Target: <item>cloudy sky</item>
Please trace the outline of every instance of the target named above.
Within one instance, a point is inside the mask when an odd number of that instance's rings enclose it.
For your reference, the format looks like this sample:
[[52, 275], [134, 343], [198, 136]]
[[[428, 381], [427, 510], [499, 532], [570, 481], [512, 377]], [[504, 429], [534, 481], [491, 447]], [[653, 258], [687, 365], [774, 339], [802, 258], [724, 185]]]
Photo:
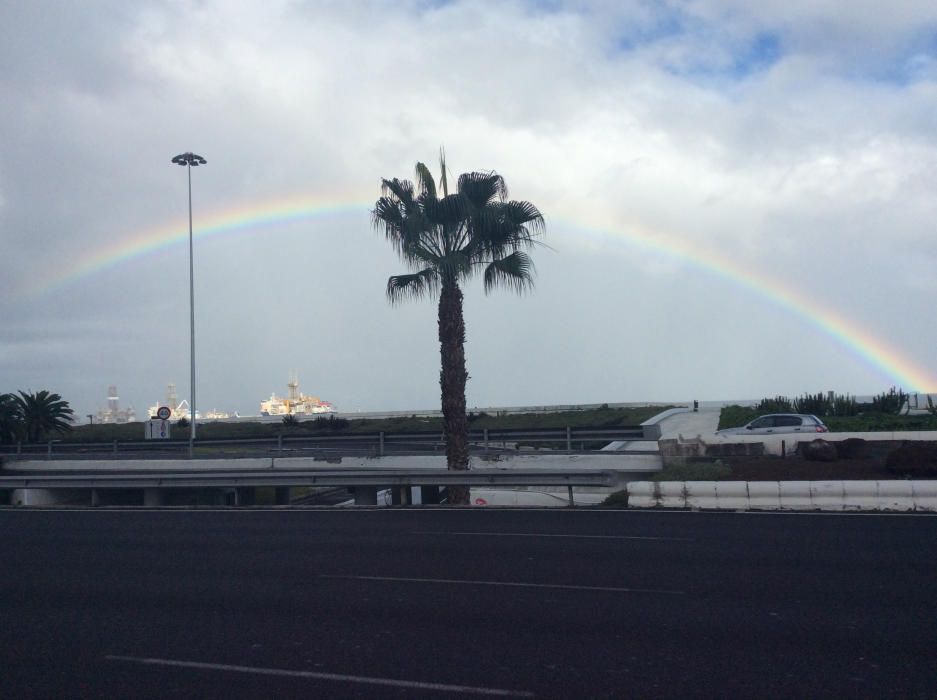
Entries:
[[545, 246], [534, 252], [538, 283], [532, 295], [484, 294], [478, 281], [466, 287], [470, 406], [751, 398], [825, 390], [869, 395], [897, 384], [909, 390], [937, 390], [937, 5], [923, 0], [646, 1], [578, 2], [207, 0], [198, 2], [0, 0], [0, 391], [47, 388], [63, 394], [82, 416], [104, 406], [107, 385], [117, 384], [123, 402], [143, 413], [175, 381], [183, 398], [189, 387], [189, 322], [186, 172], [169, 162], [178, 152], [195, 151], [209, 163], [193, 171], [198, 406], [250, 414], [296, 370], [303, 391], [330, 400], [341, 410], [408, 410], [438, 406], [438, 349], [433, 302], [389, 306], [383, 293], [388, 275], [406, 270], [369, 221], [382, 177], [412, 178], [417, 160], [438, 171], [438, 148], [445, 146], [450, 171], [495, 170], [505, 177], [512, 198], [532, 201], [546, 214]]

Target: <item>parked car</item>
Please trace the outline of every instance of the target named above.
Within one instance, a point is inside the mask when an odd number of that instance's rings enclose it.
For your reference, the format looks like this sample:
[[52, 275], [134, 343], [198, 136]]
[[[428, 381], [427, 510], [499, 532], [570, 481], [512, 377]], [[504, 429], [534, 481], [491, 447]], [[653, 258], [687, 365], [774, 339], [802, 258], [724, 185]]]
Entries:
[[828, 428], [817, 416], [809, 414], [770, 414], [758, 417], [744, 426], [733, 428], [728, 428], [717, 431], [716, 435], [771, 434], [796, 433], [828, 433]]

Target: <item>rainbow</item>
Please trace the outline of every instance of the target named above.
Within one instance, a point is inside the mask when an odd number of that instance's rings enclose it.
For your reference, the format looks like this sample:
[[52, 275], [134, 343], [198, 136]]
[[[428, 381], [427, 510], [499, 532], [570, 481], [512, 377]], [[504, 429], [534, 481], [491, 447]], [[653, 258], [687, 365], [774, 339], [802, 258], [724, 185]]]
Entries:
[[[754, 272], [726, 256], [681, 238], [643, 229], [639, 226], [614, 223], [585, 227], [578, 223], [551, 221], [551, 225], [560, 224], [565, 229], [597, 241], [622, 242], [635, 249], [660, 255], [695, 267], [749, 290], [806, 322], [834, 340], [883, 375], [886, 379], [910, 391], [927, 392], [937, 391], [937, 374], [917, 364], [898, 350], [838, 312], [821, 304], [778, 280], [759, 272]], [[239, 205], [196, 219], [195, 238], [202, 239], [291, 222], [351, 214], [367, 217], [374, 199], [295, 195]], [[51, 292], [131, 260], [186, 242], [189, 229], [186, 221], [162, 225], [140, 233], [124, 237], [112, 245], [93, 250], [74, 260], [67, 267], [52, 271], [23, 290], [24, 294], [33, 295]]]
[[907, 390], [923, 393], [933, 392], [937, 387], [937, 373], [917, 364], [898, 350], [841, 314], [761, 271], [754, 272], [726, 256], [679, 238], [645, 230], [638, 226], [629, 226], [627, 233], [617, 233], [606, 227], [595, 229], [583, 229], [591, 238], [606, 238], [612, 236], [616, 239], [624, 238], [631, 247], [683, 262], [717, 276], [756, 294], [804, 321], [837, 342], [892, 382]]
[[[194, 222], [193, 237], [200, 240], [288, 222], [358, 213], [367, 216], [373, 205], [373, 201], [333, 197], [329, 198], [296, 195], [267, 200], [260, 203], [238, 205], [203, 217], [198, 216]], [[52, 292], [134, 259], [188, 242], [188, 219], [161, 225], [145, 231], [123, 237], [111, 244], [89, 251], [73, 260], [67, 267], [50, 271], [44, 276], [37, 277], [22, 290], [23, 295], [38, 295]]]

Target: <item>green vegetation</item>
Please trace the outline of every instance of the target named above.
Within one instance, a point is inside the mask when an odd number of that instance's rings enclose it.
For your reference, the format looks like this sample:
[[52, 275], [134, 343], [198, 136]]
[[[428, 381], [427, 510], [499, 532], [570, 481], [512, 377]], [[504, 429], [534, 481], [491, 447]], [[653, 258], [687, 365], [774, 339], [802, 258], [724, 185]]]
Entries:
[[[442, 432], [442, 418], [430, 417], [402, 416], [383, 419], [351, 419], [332, 417], [320, 417], [307, 421], [300, 421], [286, 433], [282, 423], [268, 422], [210, 422], [198, 423], [199, 440], [226, 439], [270, 438], [282, 433], [293, 436], [332, 434]], [[641, 406], [643, 407], [585, 409], [550, 413], [536, 413], [493, 415], [482, 413], [468, 415], [472, 431], [520, 428], [611, 427], [635, 426], [665, 410], [669, 406]], [[117, 441], [138, 441], [143, 439], [144, 431], [142, 423], [124, 424], [98, 424], [75, 426], [69, 441], [95, 443]], [[172, 438], [181, 439], [187, 437], [189, 431], [173, 426]]]
[[873, 398], [872, 405], [873, 411], [880, 413], [897, 415], [901, 412], [908, 400], [909, 396], [902, 389], [893, 387], [888, 392], [879, 395]]
[[[469, 464], [465, 388], [468, 377], [464, 353], [465, 331], [461, 285], [475, 274], [482, 273], [485, 292], [503, 286], [520, 293], [532, 287], [533, 264], [525, 250], [530, 249], [544, 226], [543, 216], [532, 203], [521, 201], [507, 201], [507, 187], [502, 177], [493, 172], [472, 172], [459, 175], [456, 193], [449, 194], [445, 158], [440, 154], [440, 198], [434, 177], [423, 163], [416, 164], [416, 182], [382, 179], [382, 195], [372, 213], [375, 227], [382, 232], [412, 272], [390, 277], [386, 289], [389, 301], [396, 303], [409, 299], [438, 298], [438, 332], [441, 360], [440, 385], [447, 462], [449, 470], [466, 470]], [[465, 487], [449, 487], [450, 503], [468, 503], [469, 493]]]
[[865, 432], [888, 431], [922, 431], [937, 430], [937, 417], [928, 414], [906, 415], [898, 415], [875, 413], [863, 413], [862, 415], [851, 417], [831, 417], [822, 419], [832, 432]]
[[771, 413], [805, 413], [819, 415], [832, 432], [906, 431], [937, 430], [937, 410], [930, 402], [928, 414], [914, 415], [901, 414], [906, 409], [909, 396], [902, 389], [894, 387], [875, 396], [870, 403], [859, 403], [850, 395], [808, 394], [793, 400], [783, 396], [762, 399], [754, 408], [734, 405], [724, 407], [720, 415], [719, 429], [742, 426], [760, 415]]
[[628, 506], [628, 494], [627, 490], [621, 490], [612, 493], [607, 497], [604, 500], [601, 505], [607, 506], [624, 507]]
[[38, 442], [52, 435], [60, 435], [70, 431], [73, 412], [68, 403], [58, 394], [43, 390], [36, 392], [19, 391], [18, 394], [0, 394], [0, 444], [10, 444], [18, 441], [31, 442]]
[[[720, 414], [718, 429], [730, 428], [743, 426], [761, 414], [761, 412], [758, 407], [751, 407], [736, 405], [730, 405], [722, 408]], [[770, 411], [773, 412], [791, 412], [789, 411]]]

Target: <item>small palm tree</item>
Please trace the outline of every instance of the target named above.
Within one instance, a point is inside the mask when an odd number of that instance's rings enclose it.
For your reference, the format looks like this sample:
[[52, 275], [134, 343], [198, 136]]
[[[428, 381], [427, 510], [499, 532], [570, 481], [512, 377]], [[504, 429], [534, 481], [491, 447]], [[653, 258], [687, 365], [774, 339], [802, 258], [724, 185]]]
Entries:
[[300, 422], [298, 418], [293, 414], [285, 414], [282, 419], [282, 424], [287, 427], [295, 427], [299, 426]]
[[13, 394], [5, 393], [0, 395], [0, 444], [5, 444], [14, 443], [18, 439], [22, 424], [22, 419], [16, 398]]
[[[441, 360], [440, 384], [448, 469], [465, 471], [469, 465], [468, 431], [465, 394], [467, 375], [464, 350], [465, 330], [461, 284], [481, 271], [486, 293], [501, 285], [522, 293], [533, 285], [533, 264], [524, 250], [531, 248], [544, 227], [544, 220], [538, 209], [527, 201], [507, 201], [507, 189], [503, 178], [495, 172], [472, 172], [459, 175], [456, 193], [448, 193], [445, 159], [441, 154], [441, 198], [432, 174], [422, 162], [416, 165], [416, 185], [406, 180], [382, 180], [382, 195], [372, 213], [374, 226], [383, 233], [413, 272], [389, 277], [386, 291], [390, 302], [395, 304], [407, 299], [438, 298], [438, 332]], [[468, 503], [468, 489], [464, 487], [449, 487], [449, 503]]]
[[13, 396], [20, 418], [23, 432], [28, 442], [38, 442], [51, 433], [63, 433], [71, 430], [71, 423], [74, 413], [67, 402], [58, 394], [44, 390], [33, 393], [20, 391], [18, 396]]

